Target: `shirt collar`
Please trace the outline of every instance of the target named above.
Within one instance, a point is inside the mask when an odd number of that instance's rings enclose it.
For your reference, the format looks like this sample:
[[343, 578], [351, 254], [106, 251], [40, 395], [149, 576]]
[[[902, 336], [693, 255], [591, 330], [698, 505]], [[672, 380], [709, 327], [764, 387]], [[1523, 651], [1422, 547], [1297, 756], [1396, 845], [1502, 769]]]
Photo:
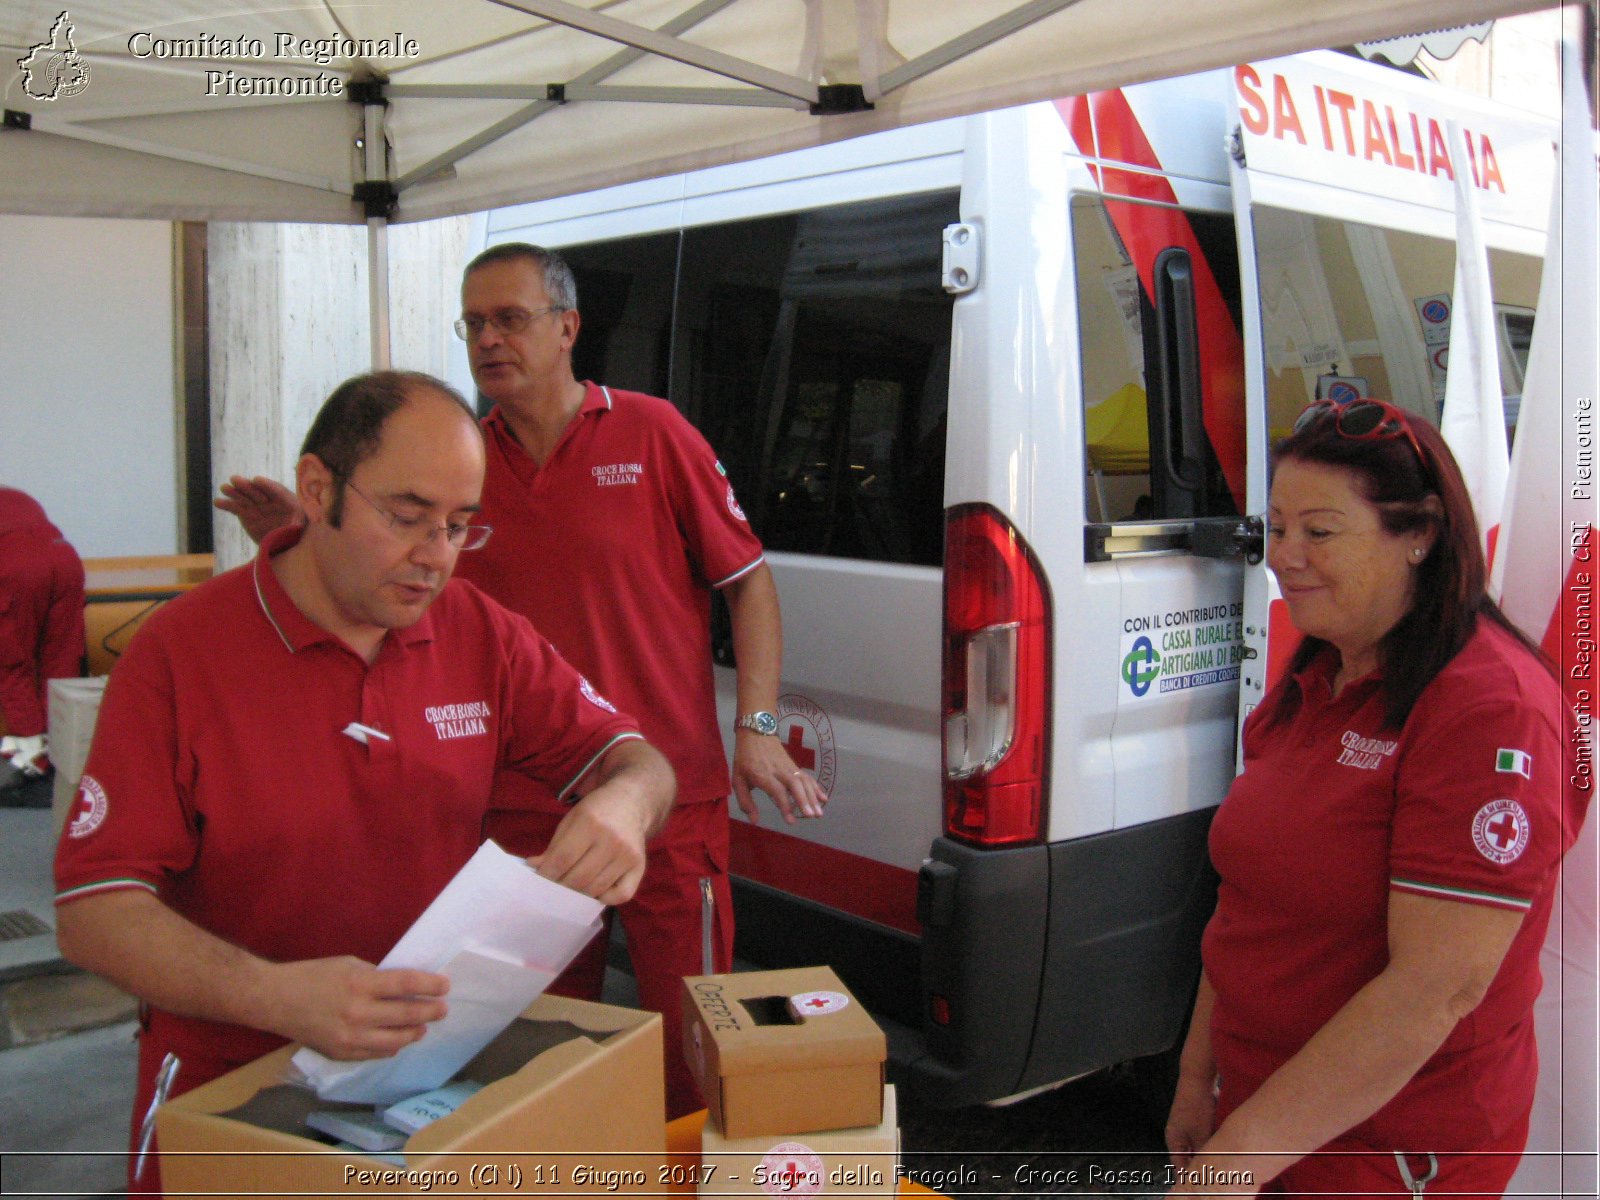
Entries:
[[[584, 380], [585, 395], [578, 411], [578, 416], [589, 416], [596, 413], [609, 411], [613, 407], [610, 388]], [[496, 437], [511, 445], [520, 447], [500, 405], [496, 403], [482, 421], [484, 428]]]
[[[340, 639], [311, 620], [296, 606], [272, 568], [270, 559], [298, 544], [304, 532], [304, 525], [295, 524], [272, 531], [262, 540], [259, 551], [251, 566], [254, 589], [263, 614], [291, 654], [320, 641], [344, 646]], [[389, 630], [383, 642], [384, 649], [393, 642], [405, 647], [434, 639], [432, 606], [409, 628]]]
[[[1324, 702], [1332, 698], [1333, 682], [1339, 667], [1339, 656], [1333, 645], [1324, 645], [1308, 664], [1292, 678], [1305, 701]], [[1365, 696], [1369, 690], [1378, 688], [1382, 681], [1381, 665], [1371, 672], [1346, 684], [1339, 699], [1353, 698], [1358, 695]]]

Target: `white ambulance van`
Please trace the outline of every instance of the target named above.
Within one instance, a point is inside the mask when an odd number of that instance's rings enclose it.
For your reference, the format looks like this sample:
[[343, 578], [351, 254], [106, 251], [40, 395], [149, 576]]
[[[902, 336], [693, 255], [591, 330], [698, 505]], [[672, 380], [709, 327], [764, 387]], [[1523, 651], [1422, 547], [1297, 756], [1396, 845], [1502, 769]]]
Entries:
[[[1503, 377], [1513, 413], [1539, 281], [1555, 128], [1396, 71], [1326, 51], [951, 121], [489, 214], [486, 243], [522, 240], [561, 248], [576, 270], [583, 320], [578, 375], [671, 398], [714, 445], [766, 550], [782, 594], [786, 652], [778, 736], [831, 794], [826, 819], [793, 826], [734, 822], [740, 956], [772, 965], [828, 962], [892, 1029], [910, 1089], [949, 1106], [995, 1099], [1171, 1047], [1186, 1021], [1215, 887], [1205, 852], [1208, 824], [1234, 773], [1237, 724], [1265, 688], [1271, 585], [1260, 563], [1269, 442], [1316, 396], [1378, 395], [1436, 420], [1442, 395], [1454, 265], [1454, 175], [1471, 176], [1490, 252]], [[726, 660], [716, 673], [725, 728], [735, 716]], [[1470, 162], [1451, 152], [1452, 121], [1463, 129]]]

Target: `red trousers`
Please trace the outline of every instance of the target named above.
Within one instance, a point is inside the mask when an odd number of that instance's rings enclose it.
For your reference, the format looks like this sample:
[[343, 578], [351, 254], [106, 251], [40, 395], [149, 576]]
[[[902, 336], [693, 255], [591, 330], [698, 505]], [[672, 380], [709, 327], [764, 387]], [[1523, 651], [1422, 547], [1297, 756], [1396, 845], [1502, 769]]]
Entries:
[[[1483, 1135], [1483, 1143], [1466, 1152], [1431, 1152], [1428, 1146], [1406, 1146], [1404, 1155], [1396, 1155], [1396, 1147], [1377, 1145], [1350, 1135], [1340, 1136], [1283, 1171], [1261, 1189], [1264, 1196], [1448, 1196], [1453, 1200], [1500, 1198], [1510, 1181], [1527, 1140], [1529, 1113], [1507, 1112], [1503, 1132]], [[1277, 1057], [1266, 1050], [1217, 1034], [1212, 1041], [1222, 1073], [1222, 1089], [1215, 1118], [1218, 1125], [1268, 1078], [1277, 1065]]]
[[84, 569], [74, 549], [48, 528], [0, 533], [0, 712], [7, 734], [24, 738], [47, 732], [47, 683], [50, 678], [74, 678], [81, 673], [86, 644], [84, 614]]
[[[129, 1182], [128, 1195], [162, 1195], [157, 1143], [153, 1137], [142, 1173], [135, 1176], [142, 1124], [153, 1094], [156, 1076], [168, 1047], [164, 1042], [150, 1037], [147, 1031], [141, 1029], [136, 1084], [131, 1123], [128, 1164]], [[180, 1067], [166, 1098], [172, 1099], [242, 1066], [243, 1062], [198, 1056], [192, 1053], [182, 1054]]]
[[1395, 1152], [1381, 1151], [1347, 1138], [1338, 1139], [1287, 1169], [1263, 1189], [1262, 1195], [1305, 1197], [1330, 1196], [1436, 1196], [1459, 1200], [1500, 1200], [1520, 1160], [1527, 1133], [1526, 1121], [1498, 1146], [1475, 1152], [1438, 1154], [1412, 1153], [1404, 1155], [1405, 1175]]
[[[715, 901], [713, 940], [716, 973], [729, 971], [732, 963], [733, 919], [727, 866], [729, 859], [729, 818], [726, 799], [674, 807], [663, 830], [649, 844], [646, 872], [634, 899], [614, 910], [622, 921], [642, 1008], [662, 1014], [667, 1117], [671, 1120], [705, 1106], [683, 1056], [682, 978], [703, 973], [700, 879], [711, 879]], [[544, 851], [561, 815], [525, 811], [514, 815], [497, 814], [489, 833], [510, 853], [527, 856]], [[551, 987], [552, 993], [583, 999], [600, 1000], [609, 943], [609, 912], [606, 931], [596, 937]]]

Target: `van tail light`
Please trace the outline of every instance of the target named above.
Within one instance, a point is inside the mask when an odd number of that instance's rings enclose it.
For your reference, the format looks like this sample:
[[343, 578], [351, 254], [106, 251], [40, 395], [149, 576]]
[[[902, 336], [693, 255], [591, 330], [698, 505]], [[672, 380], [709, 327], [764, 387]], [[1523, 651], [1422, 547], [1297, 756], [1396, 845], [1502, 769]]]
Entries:
[[996, 846], [1043, 840], [1050, 687], [1049, 601], [1037, 560], [1008, 521], [988, 505], [964, 505], [949, 509], [946, 519], [943, 686], [944, 825], [947, 836], [978, 845]]

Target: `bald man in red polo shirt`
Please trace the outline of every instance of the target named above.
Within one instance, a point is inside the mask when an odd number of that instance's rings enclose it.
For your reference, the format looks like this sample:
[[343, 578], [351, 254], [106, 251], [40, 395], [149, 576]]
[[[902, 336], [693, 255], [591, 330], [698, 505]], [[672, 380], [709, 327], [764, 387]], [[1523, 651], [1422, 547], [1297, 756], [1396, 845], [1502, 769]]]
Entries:
[[523, 776], [538, 784], [525, 795], [556, 813], [554, 836], [534, 864], [543, 875], [613, 905], [631, 898], [644, 872], [646, 840], [664, 820], [673, 796], [672, 771], [635, 728], [527, 623], [452, 574], [459, 553], [488, 535], [478, 522], [484, 465], [483, 435], [459, 396], [429, 377], [389, 372], [350, 381], [335, 392], [308, 434], [296, 477], [307, 524], [268, 535], [257, 559], [163, 608], [134, 639], [108, 685], [77, 805], [57, 853], [58, 939], [67, 958], [114, 981], [147, 1004], [135, 1114], [145, 1111], [156, 1067], [169, 1050], [181, 1057], [178, 1090], [194, 1087], [293, 1039], [341, 1060], [387, 1057], [418, 1038], [445, 1013], [447, 980], [433, 973], [372, 967], [479, 846], [496, 774]]
[[[701, 970], [699, 879], [710, 878], [716, 899], [715, 969], [731, 968], [733, 933], [728, 867], [730, 773], [718, 727], [709, 628], [710, 594], [718, 589], [728, 602], [737, 664], [737, 719], [730, 788], [746, 816], [758, 819], [753, 790], [766, 791], [786, 821], [822, 816], [827, 798], [814, 777], [798, 768], [775, 734], [781, 651], [780, 608], [772, 573], [711, 447], [665, 400], [576, 380], [571, 356], [581, 325], [572, 273], [559, 254], [514, 242], [489, 249], [466, 267], [458, 332], [467, 342], [475, 383], [496, 406], [483, 423], [489, 451], [483, 510], [498, 532], [487, 553], [464, 562], [464, 573], [502, 603], [528, 617], [574, 664], [641, 721], [643, 731], [673, 763], [680, 790], [666, 829], [652, 842], [648, 871], [634, 900], [620, 909], [643, 1005], [663, 1014], [669, 1116], [697, 1109], [702, 1102], [681, 1054], [679, 980]], [[292, 498], [271, 480], [233, 478], [218, 506], [239, 516], [253, 537], [295, 516]], [[520, 780], [508, 779], [490, 829], [512, 849], [534, 851], [550, 834], [549, 821], [519, 803]], [[605, 968], [605, 940], [598, 939], [558, 986], [573, 995], [598, 996]]]

